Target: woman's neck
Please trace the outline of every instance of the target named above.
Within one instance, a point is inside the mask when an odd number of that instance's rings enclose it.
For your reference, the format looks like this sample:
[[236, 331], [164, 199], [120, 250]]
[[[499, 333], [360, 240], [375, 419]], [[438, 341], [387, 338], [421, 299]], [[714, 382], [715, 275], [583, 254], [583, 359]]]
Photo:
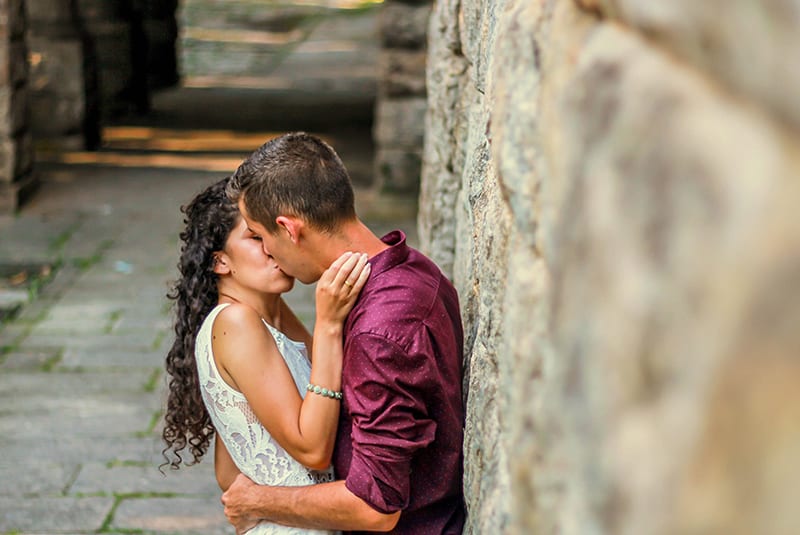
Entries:
[[218, 288], [218, 304], [229, 303], [240, 303], [249, 306], [258, 312], [260, 316], [275, 328], [280, 329], [281, 317], [280, 294], [266, 294], [246, 292], [241, 290], [229, 288]]

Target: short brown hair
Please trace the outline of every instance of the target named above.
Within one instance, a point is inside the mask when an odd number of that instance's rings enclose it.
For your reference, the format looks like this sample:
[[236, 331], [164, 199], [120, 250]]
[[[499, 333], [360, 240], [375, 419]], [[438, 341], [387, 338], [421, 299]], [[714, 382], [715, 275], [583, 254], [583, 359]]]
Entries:
[[324, 231], [334, 231], [341, 222], [355, 219], [354, 193], [348, 172], [338, 155], [327, 143], [312, 135], [302, 132], [294, 132], [277, 137], [265, 143], [244, 161], [230, 179], [227, 189], [228, 197], [235, 202], [242, 198], [249, 216], [260, 223], [271, 233], [277, 232], [278, 228], [275, 220], [281, 213], [301, 217], [313, 228]]

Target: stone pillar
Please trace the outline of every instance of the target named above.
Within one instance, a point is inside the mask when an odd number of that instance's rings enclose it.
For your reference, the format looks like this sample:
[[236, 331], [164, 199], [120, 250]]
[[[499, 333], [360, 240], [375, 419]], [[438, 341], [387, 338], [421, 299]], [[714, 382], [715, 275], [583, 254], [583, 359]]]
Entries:
[[93, 40], [97, 65], [101, 115], [105, 120], [136, 112], [145, 112], [149, 106], [145, 55], [135, 53], [146, 49], [146, 43], [140, 6], [132, 0], [77, 0], [79, 16], [82, 24]]
[[99, 140], [99, 122], [96, 91], [96, 67], [93, 61], [93, 45], [88, 35], [82, 30], [77, 14], [75, 0], [27, 0], [31, 104], [31, 126], [32, 134], [39, 144], [64, 148], [94, 148]]
[[0, 3], [0, 214], [10, 214], [15, 210], [22, 198], [36, 186], [36, 176], [33, 170], [33, 160], [31, 138], [28, 126], [28, 90], [27, 81], [28, 73], [25, 35], [26, 23], [24, 0], [9, 0]]
[[381, 194], [416, 196], [419, 191], [420, 172], [422, 156], [426, 98], [425, 79], [427, 26], [432, 4], [427, 0], [387, 0], [382, 9], [380, 20], [382, 47], [380, 62], [379, 83], [374, 132], [376, 146], [375, 169], [375, 184]]

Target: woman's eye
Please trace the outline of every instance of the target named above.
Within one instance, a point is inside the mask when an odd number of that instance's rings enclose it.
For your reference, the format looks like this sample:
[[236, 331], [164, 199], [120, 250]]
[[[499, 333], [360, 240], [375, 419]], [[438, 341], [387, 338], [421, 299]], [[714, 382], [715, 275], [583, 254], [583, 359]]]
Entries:
[[261, 237], [257, 235], [255, 235], [251, 237], [252, 239], [260, 242], [261, 241], [262, 241]]

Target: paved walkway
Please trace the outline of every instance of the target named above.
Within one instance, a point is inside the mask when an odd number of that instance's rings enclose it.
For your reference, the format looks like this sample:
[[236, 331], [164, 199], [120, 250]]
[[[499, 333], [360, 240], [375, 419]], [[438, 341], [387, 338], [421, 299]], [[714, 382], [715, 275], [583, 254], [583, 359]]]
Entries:
[[164, 295], [176, 260], [176, 235], [180, 222], [176, 207], [217, 176], [205, 173], [122, 168], [54, 166], [43, 170], [45, 179], [42, 190], [14, 221], [1, 228], [2, 260], [16, 259], [31, 263], [54, 264], [54, 279], [41, 287], [40, 294], [0, 331], [0, 509], [0, 532], [47, 533], [91, 533], [134, 530], [205, 533], [226, 532], [210, 463], [162, 476], [156, 467], [160, 462], [159, 425], [164, 388], [163, 355], [170, 342], [170, 320]]
[[[209, 534], [232, 532], [223, 516], [212, 468], [213, 453], [198, 465], [161, 475], [160, 425], [166, 385], [163, 360], [172, 340], [170, 306], [164, 295], [175, 275], [181, 217], [178, 208], [199, 190], [228, 173], [272, 132], [301, 128], [322, 135], [337, 148], [359, 187], [357, 209], [378, 234], [393, 227], [405, 228], [414, 244], [413, 208], [406, 202], [373, 198], [366, 188], [371, 182], [372, 150], [370, 122], [375, 90], [363, 87], [365, 77], [332, 60], [328, 44], [349, 35], [362, 35], [370, 19], [360, 16], [336, 17], [316, 28], [284, 63], [300, 62], [302, 68], [290, 72], [335, 72], [336, 87], [325, 81], [293, 91], [298, 82], [279, 70], [270, 73], [273, 89], [194, 87], [165, 92], [155, 96], [150, 116], [109, 127], [103, 135], [107, 145], [99, 152], [38, 154], [42, 188], [15, 218], [0, 219], [0, 534], [112, 533]], [[299, 284], [287, 299], [308, 324], [313, 317], [312, 288]], [[373, 47], [369, 39], [352, 41]], [[343, 25], [358, 24], [351, 32]]]
[[[165, 294], [175, 275], [181, 219], [178, 207], [204, 186], [225, 175], [221, 173], [187, 169], [175, 164], [159, 168], [166, 155], [137, 149], [138, 160], [113, 166], [118, 148], [100, 153], [99, 164], [41, 163], [40, 167], [44, 182], [39, 192], [14, 219], [0, 220], [0, 268], [5, 270], [0, 296], [15, 296], [26, 303], [0, 326], [0, 533], [38, 534], [139, 533], [211, 534], [232, 532], [224, 519], [212, 470], [212, 454], [201, 464], [162, 475], [157, 468], [161, 461], [160, 425], [166, 380], [162, 361], [171, 341], [171, 317]], [[397, 226], [413, 232], [414, 221], [391, 213], [383, 217], [367, 191], [359, 192], [358, 209], [378, 233]], [[306, 322], [313, 317], [312, 287], [298, 285], [288, 299]], [[355, 157], [344, 163], [366, 169], [370, 164]], [[352, 154], [370, 157], [368, 148]], [[148, 131], [151, 138], [164, 132]]]

